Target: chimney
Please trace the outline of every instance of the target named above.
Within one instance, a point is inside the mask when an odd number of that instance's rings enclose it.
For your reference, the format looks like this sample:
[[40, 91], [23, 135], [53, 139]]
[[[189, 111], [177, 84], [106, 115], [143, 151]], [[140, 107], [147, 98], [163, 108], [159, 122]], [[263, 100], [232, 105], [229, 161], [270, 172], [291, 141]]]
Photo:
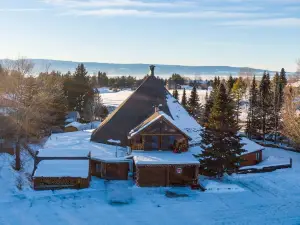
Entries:
[[149, 66], [150, 70], [150, 74], [148, 75], [153, 76], [154, 76], [154, 74], [155, 66], [153, 65], [151, 65]]

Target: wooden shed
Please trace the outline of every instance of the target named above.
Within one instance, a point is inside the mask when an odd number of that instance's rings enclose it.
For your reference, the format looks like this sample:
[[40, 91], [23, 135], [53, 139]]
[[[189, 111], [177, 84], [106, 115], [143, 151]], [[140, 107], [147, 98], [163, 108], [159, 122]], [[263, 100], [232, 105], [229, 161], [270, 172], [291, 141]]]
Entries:
[[36, 154], [35, 161], [35, 165], [37, 165], [40, 161], [45, 160], [88, 160], [90, 157], [90, 151], [85, 149], [73, 149], [55, 148], [47, 148], [43, 149], [39, 149]]
[[89, 160], [42, 160], [37, 166], [34, 172], [33, 179], [33, 185], [35, 190], [45, 190], [62, 189], [69, 188], [80, 189], [89, 187], [90, 178], [89, 167]]
[[263, 149], [259, 150], [253, 152], [247, 153], [241, 156], [242, 160], [242, 162], [240, 164], [241, 168], [243, 166], [250, 166], [255, 165], [261, 162], [262, 162], [262, 150]]
[[135, 173], [136, 185], [143, 187], [168, 186], [186, 186], [198, 183], [198, 179], [199, 161], [189, 152], [182, 153], [178, 154], [171, 152], [140, 152], [134, 151], [133, 154], [134, 155]]
[[83, 127], [84, 125], [78, 122], [74, 122], [67, 124], [65, 127], [64, 131], [67, 132], [74, 132], [83, 130]]
[[128, 178], [128, 173], [130, 172], [130, 168], [131, 160], [121, 159], [115, 158], [117, 159], [109, 159], [103, 160], [92, 158], [91, 161], [91, 175], [94, 176], [105, 179], [110, 180], [127, 180]]
[[263, 161], [263, 153], [264, 147], [256, 143], [255, 142], [243, 137], [241, 141], [242, 144], [244, 144], [243, 148], [245, 151], [242, 155], [241, 157], [242, 161], [240, 164], [241, 168], [243, 166], [250, 166], [255, 165]]

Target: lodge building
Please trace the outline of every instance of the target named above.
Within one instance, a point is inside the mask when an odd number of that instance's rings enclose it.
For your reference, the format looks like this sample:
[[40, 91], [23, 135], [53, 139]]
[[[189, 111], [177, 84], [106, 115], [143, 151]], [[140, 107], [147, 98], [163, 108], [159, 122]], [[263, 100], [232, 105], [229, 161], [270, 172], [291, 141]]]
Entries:
[[[164, 86], [163, 81], [154, 76], [154, 66], [150, 66], [150, 73], [138, 89], [130, 96], [95, 129], [91, 136], [91, 141], [95, 143], [110, 144], [109, 140], [115, 140], [118, 146], [126, 150], [122, 156], [108, 157], [97, 155], [97, 150], [93, 150], [88, 153], [84, 152], [80, 155], [74, 156], [74, 161], [83, 160], [88, 160], [88, 177], [85, 170], [83, 173], [78, 172], [77, 176], [73, 179], [70, 173], [66, 172], [69, 179], [63, 179], [52, 173], [50, 179], [43, 179], [43, 174], [44, 160], [70, 160], [70, 153], [57, 153], [58, 157], [51, 155], [45, 154], [46, 149], [37, 154], [37, 158], [35, 168], [33, 175], [36, 189], [47, 189], [62, 185], [69, 188], [73, 183], [73, 188], [86, 187], [91, 176], [95, 176], [103, 179], [114, 180], [122, 180], [133, 179], [137, 186], [145, 187], [154, 186], [178, 186], [197, 185], [200, 165], [199, 160], [193, 156], [198, 153], [190, 151], [190, 143], [194, 145], [200, 136], [202, 128], [169, 93]], [[244, 157], [245, 165], [251, 164], [255, 164], [262, 160], [262, 147], [251, 142], [251, 151], [246, 151]], [[174, 114], [174, 109], [179, 110], [181, 114]], [[50, 164], [50, 167], [56, 164]], [[181, 117], [185, 114], [185, 118]]]

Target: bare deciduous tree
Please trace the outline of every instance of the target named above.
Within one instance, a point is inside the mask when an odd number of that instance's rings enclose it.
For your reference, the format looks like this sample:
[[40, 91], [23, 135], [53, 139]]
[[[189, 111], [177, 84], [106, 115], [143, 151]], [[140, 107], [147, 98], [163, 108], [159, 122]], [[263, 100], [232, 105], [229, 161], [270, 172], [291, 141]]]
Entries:
[[282, 114], [283, 126], [283, 132], [286, 136], [292, 140], [295, 146], [295, 147], [299, 148], [300, 146], [300, 111], [299, 113], [300, 105], [300, 94], [298, 88], [294, 88], [291, 86], [287, 86], [285, 89], [285, 98], [283, 110]]

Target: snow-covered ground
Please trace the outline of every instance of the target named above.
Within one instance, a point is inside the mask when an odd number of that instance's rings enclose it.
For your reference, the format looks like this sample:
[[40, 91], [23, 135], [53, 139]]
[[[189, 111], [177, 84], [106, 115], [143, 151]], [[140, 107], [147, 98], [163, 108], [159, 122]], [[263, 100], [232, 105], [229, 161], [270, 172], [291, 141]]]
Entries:
[[[101, 88], [99, 89], [103, 102], [103, 104], [107, 106], [112, 106], [117, 107], [126, 99], [133, 93], [133, 91], [129, 89], [125, 89], [118, 92], [112, 92], [114, 91], [107, 89], [109, 88]], [[198, 90], [199, 97], [199, 101], [203, 104], [205, 103], [206, 90]], [[179, 95], [179, 99], [181, 100], [183, 92], [183, 89], [179, 89], [181, 90], [178, 90]], [[191, 88], [186, 90], [187, 98], [189, 97], [191, 92]], [[172, 93], [172, 90], [169, 91]]]
[[[17, 190], [15, 181], [18, 175], [9, 167], [13, 157], [6, 155], [1, 155], [0, 184], [0, 224], [9, 224], [14, 225], [25, 224], [40, 225], [55, 224], [59, 225], [94, 224], [118, 224], [131, 225], [138, 224], [153, 225], [167, 224], [178, 225], [187, 224], [191, 225], [228, 224], [282, 224], [293, 225], [300, 224], [300, 154], [279, 149], [267, 148], [264, 152], [264, 157], [276, 157], [293, 158], [293, 168], [275, 171], [271, 173], [236, 175], [227, 177], [220, 181], [199, 178], [203, 185], [208, 189], [205, 193], [187, 188], [138, 188], [130, 181], [106, 181], [93, 177], [90, 188], [82, 190], [34, 191], [29, 187], [29, 182], [25, 183], [22, 190]], [[82, 132], [77, 132], [53, 135], [44, 146], [48, 148], [67, 148], [75, 151], [86, 148], [92, 148], [95, 156], [110, 155], [115, 158], [115, 147], [89, 142], [90, 131]], [[32, 161], [27, 159], [28, 164], [25, 171], [21, 175], [32, 170]], [[181, 197], [171, 197], [165, 194], [167, 190], [176, 193]]]

